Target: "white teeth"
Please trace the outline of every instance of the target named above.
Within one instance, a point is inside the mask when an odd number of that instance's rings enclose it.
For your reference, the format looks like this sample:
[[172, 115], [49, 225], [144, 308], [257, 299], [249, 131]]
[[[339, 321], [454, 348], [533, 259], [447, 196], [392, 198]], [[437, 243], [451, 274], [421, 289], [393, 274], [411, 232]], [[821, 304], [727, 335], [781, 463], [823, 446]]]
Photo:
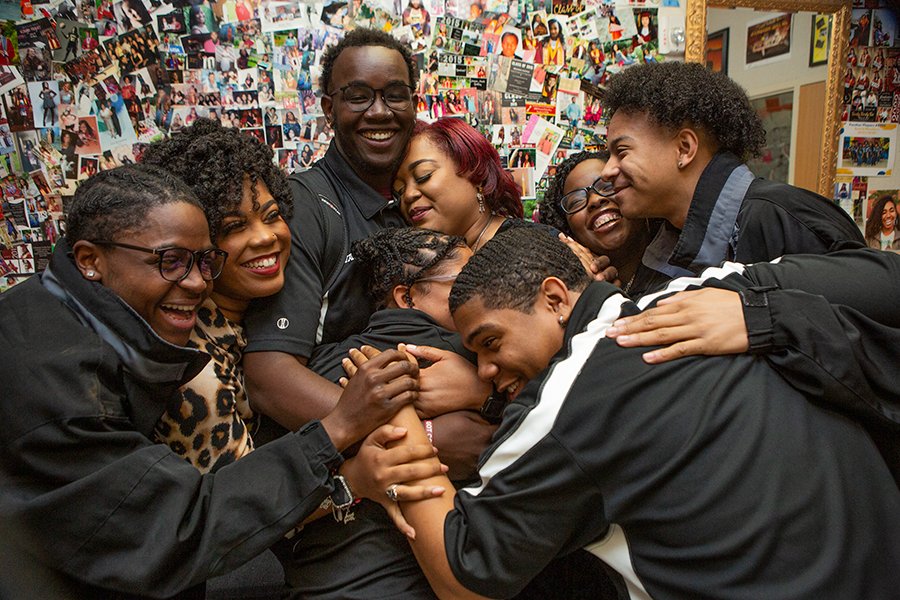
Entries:
[[593, 229], [595, 230], [608, 223], [621, 219], [621, 214], [612, 212], [602, 215], [596, 219], [593, 225]]
[[243, 267], [244, 266], [251, 269], [266, 268], [271, 267], [275, 265], [277, 260], [275, 256], [270, 256], [268, 257], [243, 263]]
[[379, 132], [367, 131], [362, 134], [365, 138], [377, 141], [383, 141], [389, 139], [393, 137], [394, 133], [389, 131], [385, 132]]
[[191, 305], [189, 306], [173, 304], [161, 304], [161, 307], [168, 310], [172, 310], [180, 312], [191, 313], [196, 309], [197, 305]]

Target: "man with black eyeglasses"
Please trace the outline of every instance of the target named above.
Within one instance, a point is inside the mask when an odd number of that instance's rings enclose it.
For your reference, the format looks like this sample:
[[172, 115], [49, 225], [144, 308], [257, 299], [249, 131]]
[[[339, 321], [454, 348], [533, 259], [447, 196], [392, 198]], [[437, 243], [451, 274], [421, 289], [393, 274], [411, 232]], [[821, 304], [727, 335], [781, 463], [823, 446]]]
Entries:
[[[342, 388], [307, 368], [308, 359], [317, 345], [341, 341], [365, 328], [374, 309], [363, 275], [354, 264], [350, 244], [384, 228], [405, 225], [391, 194], [392, 178], [405, 152], [415, 121], [417, 70], [408, 48], [381, 31], [357, 29], [326, 50], [321, 62], [322, 109], [335, 137], [325, 156], [310, 169], [289, 179], [294, 199], [291, 258], [285, 270], [285, 286], [279, 294], [250, 307], [244, 321], [249, 342], [244, 355], [246, 380], [254, 408], [287, 429], [294, 429], [311, 419], [326, 415], [338, 401]], [[405, 542], [379, 507], [365, 501], [355, 508], [355, 521], [344, 524], [327, 518], [306, 526], [298, 539], [288, 540], [274, 549], [284, 565], [288, 585], [303, 598], [431, 598], [431, 591]], [[472, 428], [472, 419], [450, 414], [435, 419], [436, 444], [445, 450], [450, 447], [472, 464], [482, 448], [471, 441], [485, 437], [463, 433], [463, 427]], [[454, 381], [453, 397], [468, 402], [461, 390], [480, 388], [473, 367], [442, 363], [443, 381]]]

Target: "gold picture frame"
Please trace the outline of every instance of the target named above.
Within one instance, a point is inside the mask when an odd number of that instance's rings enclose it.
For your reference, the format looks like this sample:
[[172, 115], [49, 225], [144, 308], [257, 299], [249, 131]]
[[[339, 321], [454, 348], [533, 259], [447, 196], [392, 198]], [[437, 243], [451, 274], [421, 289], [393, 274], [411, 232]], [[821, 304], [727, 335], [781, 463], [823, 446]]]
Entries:
[[849, 36], [849, 28], [852, 0], [686, 0], [685, 61], [706, 64], [706, 25], [708, 8], [747, 8], [775, 12], [796, 12], [801, 11], [832, 15], [832, 36], [827, 69], [824, 129], [820, 153], [820, 165], [817, 190], [823, 196], [832, 197], [836, 166], [838, 138], [842, 100], [842, 81], [845, 64], [845, 52]]

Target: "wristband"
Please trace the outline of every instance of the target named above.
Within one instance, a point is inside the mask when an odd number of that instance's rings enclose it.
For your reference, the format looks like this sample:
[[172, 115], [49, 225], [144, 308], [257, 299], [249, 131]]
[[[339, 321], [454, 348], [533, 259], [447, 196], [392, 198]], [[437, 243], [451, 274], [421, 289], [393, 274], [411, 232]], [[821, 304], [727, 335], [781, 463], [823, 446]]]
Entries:
[[433, 443], [433, 424], [432, 420], [428, 419], [423, 421], [423, 424], [427, 438], [430, 443]]

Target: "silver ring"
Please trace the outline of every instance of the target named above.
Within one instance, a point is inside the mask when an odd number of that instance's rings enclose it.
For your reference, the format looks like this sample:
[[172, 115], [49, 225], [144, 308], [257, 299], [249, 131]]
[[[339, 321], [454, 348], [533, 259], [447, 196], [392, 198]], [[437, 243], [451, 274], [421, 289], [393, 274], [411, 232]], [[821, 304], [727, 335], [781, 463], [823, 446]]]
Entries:
[[386, 494], [391, 501], [398, 502], [399, 499], [397, 487], [398, 488], [397, 484], [393, 484], [386, 489]]

